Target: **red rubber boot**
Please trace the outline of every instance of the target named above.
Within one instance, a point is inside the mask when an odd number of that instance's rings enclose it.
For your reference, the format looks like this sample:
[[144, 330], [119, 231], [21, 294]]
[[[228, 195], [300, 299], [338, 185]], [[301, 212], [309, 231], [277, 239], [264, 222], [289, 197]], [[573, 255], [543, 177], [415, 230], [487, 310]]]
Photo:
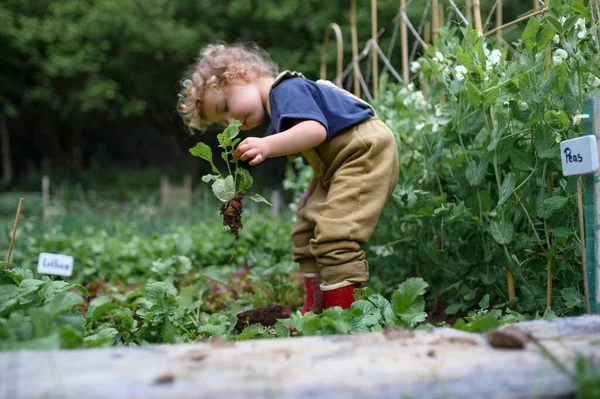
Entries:
[[325, 308], [339, 306], [343, 309], [349, 309], [351, 305], [355, 300], [353, 295], [354, 289], [361, 288], [361, 283], [357, 283], [339, 288], [329, 290], [325, 289], [322, 291], [324, 300]]
[[305, 303], [301, 311], [301, 313], [303, 316], [306, 312], [311, 311], [316, 314], [321, 313], [323, 309], [323, 295], [320, 289], [320, 276], [316, 274], [308, 274], [308, 273], [304, 275], [304, 281], [306, 292], [306, 298]]

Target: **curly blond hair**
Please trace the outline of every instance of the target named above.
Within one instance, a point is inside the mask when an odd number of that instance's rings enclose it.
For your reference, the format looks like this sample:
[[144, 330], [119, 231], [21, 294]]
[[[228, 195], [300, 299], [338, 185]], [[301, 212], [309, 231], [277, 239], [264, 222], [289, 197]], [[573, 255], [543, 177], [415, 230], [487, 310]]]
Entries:
[[277, 66], [271, 59], [267, 53], [254, 44], [234, 44], [230, 45], [218, 44], [212, 44], [202, 49], [199, 57], [186, 74], [185, 78], [181, 82], [181, 89], [178, 96], [178, 111], [187, 126], [203, 132], [209, 124], [202, 114], [202, 104], [205, 88], [210, 87], [217, 90], [221, 90], [229, 84], [240, 79], [247, 82], [260, 77], [277, 75]]

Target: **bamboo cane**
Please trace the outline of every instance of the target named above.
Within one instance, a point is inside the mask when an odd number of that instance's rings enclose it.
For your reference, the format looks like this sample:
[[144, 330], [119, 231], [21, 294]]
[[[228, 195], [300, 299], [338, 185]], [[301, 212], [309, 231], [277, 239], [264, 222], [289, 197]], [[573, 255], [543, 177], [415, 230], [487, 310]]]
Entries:
[[[545, 76], [548, 77], [549, 72], [549, 68], [551, 64], [551, 50], [549, 46], [546, 50], [546, 57], [545, 72]], [[545, 10], [549, 10], [550, 8], [550, 0], [546, 0], [545, 5]]]
[[473, 8], [475, 24], [476, 29], [479, 35], [482, 36], [483, 32], [482, 26], [481, 15], [480, 4], [480, 0], [473, 0]]
[[438, 30], [439, 28], [439, 27], [444, 26], [445, 22], [444, 21], [444, 9], [443, 5], [441, 6], [439, 6], [439, 12], [438, 25]]
[[438, 0], [433, 0], [432, 3], [432, 30], [433, 35], [431, 35], [435, 38], [438, 37], [438, 33], [439, 23], [438, 19], [439, 17], [438, 4]]
[[539, 10], [539, 1], [537, 0], [533, 0], [533, 2], [534, 10], [537, 11]]
[[586, 253], [585, 228], [583, 212], [582, 178], [581, 175], [578, 175], [577, 182], [577, 194], [578, 216], [579, 220], [580, 236], [582, 259], [582, 271], [584, 283], [585, 308], [587, 314], [590, 314], [589, 292], [588, 285], [588, 281], [586, 267], [587, 262]]
[[[403, 17], [401, 19], [401, 50], [402, 62], [403, 80], [406, 85], [409, 78], [408, 53], [407, 25]], [[401, 11], [405, 14], [406, 4], [406, 0], [401, 0]]]
[[[503, 23], [503, 2], [502, 0], [498, 0], [498, 2], [496, 12], [496, 25], [497, 27], [501, 27]], [[502, 29], [499, 29], [496, 33], [496, 42], [498, 48], [501, 48], [502, 38]]]
[[506, 266], [505, 272], [506, 270], [507, 283], [508, 297], [509, 301], [513, 299], [514, 298], [516, 294], [514, 282], [514, 276], [511, 270], [507, 267]]
[[337, 47], [337, 56], [336, 71], [335, 84], [342, 88], [343, 60], [343, 42], [342, 33], [341, 29], [338, 24], [334, 23], [330, 23], [325, 34], [323, 41], [321, 53], [320, 78], [322, 79], [326, 79], [326, 73], [327, 65], [326, 60], [329, 37], [332, 30], [335, 34]]
[[473, 18], [472, 13], [472, 0], [466, 0], [466, 17], [468, 22], [471, 23], [472, 23]]
[[352, 47], [353, 61], [352, 59], [353, 71], [353, 78], [354, 94], [360, 98], [360, 89], [358, 73], [358, 41], [357, 37], [356, 16], [356, 0], [351, 0], [351, 29]]
[[543, 8], [543, 9], [533, 13], [527, 15], [507, 23], [501, 26], [489, 31], [482, 35], [485, 36], [483, 37], [489, 36], [495, 33], [499, 30], [502, 30], [506, 28], [522, 21], [530, 18], [530, 17], [538, 15], [546, 11], [546, 8]]
[[[375, 46], [372, 46], [372, 57], [372, 65], [373, 87], [373, 93], [374, 99], [378, 99], [379, 88], [378, 87], [378, 80], [379, 76], [378, 69], [378, 55]], [[372, 21], [371, 25], [372, 29], [372, 40], [374, 44], [377, 40], [378, 35], [377, 28], [378, 30], [377, 9], [377, 0], [371, 0], [371, 13]]]
[[[552, 267], [553, 259], [549, 258], [547, 261], [547, 308], [550, 308], [552, 303]], [[548, 185], [548, 189], [549, 197], [552, 197], [553, 193], [553, 174], [550, 172], [547, 178]], [[550, 231], [550, 225], [548, 222], [547, 228], [547, 232], [549, 239], [551, 245], [552, 237]]]
[[23, 198], [20, 198], [18, 206], [15, 220], [12, 233], [7, 256], [7, 264], [5, 268], [6, 269], [7, 269], [10, 262], [14, 241], [18, 224], [19, 218], [21, 211], [23, 200]]

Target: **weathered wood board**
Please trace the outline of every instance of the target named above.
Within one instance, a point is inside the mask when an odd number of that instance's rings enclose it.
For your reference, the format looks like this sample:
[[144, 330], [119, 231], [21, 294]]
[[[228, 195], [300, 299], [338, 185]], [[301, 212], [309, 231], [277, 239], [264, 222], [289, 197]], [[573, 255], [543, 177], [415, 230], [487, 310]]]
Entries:
[[[447, 328], [439, 328], [431, 331], [408, 331], [398, 330], [349, 336], [314, 337], [249, 341], [232, 343], [221, 341], [181, 345], [162, 345], [139, 348], [118, 348], [45, 352], [12, 352], [0, 354], [0, 398], [14, 399], [21, 398], [112, 398], [117, 399], [150, 398], [295, 398], [351, 399], [356, 398], [565, 398], [572, 397], [574, 390], [572, 382], [549, 361], [535, 344], [529, 343], [522, 349], [495, 349], [488, 342], [486, 335], [466, 333]], [[600, 316], [583, 316], [549, 322], [539, 321], [516, 324], [520, 329], [533, 335], [566, 365], [571, 368], [576, 354], [581, 353], [590, 359], [600, 372]]]

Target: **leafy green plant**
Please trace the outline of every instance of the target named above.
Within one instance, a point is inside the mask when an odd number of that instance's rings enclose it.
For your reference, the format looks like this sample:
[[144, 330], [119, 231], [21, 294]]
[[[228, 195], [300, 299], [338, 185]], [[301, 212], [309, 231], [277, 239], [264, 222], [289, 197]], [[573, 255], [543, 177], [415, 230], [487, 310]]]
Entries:
[[[265, 203], [270, 206], [274, 206], [264, 198], [258, 194], [250, 196], [243, 196], [242, 194], [252, 187], [253, 183], [253, 179], [249, 172], [238, 165], [238, 160], [230, 158], [241, 139], [237, 138], [241, 124], [239, 120], [234, 120], [230, 124], [223, 132], [217, 135], [219, 146], [223, 149], [221, 155], [227, 166], [228, 174], [223, 175], [218, 169], [213, 161], [212, 149], [207, 145], [201, 142], [189, 150], [191, 154], [205, 160], [210, 163], [213, 174], [208, 174], [202, 177], [203, 182], [208, 183], [212, 182], [212, 190], [216, 197], [222, 202], [221, 211], [224, 226], [228, 227], [238, 240], [239, 238], [239, 231], [242, 227], [242, 215], [243, 209], [242, 198], [247, 198], [259, 203]], [[230, 164], [234, 164], [233, 171]]]
[[370, 288], [356, 289], [354, 295], [356, 300], [347, 311], [338, 307], [328, 308], [318, 315], [308, 311], [302, 316], [299, 311], [294, 314], [289, 318], [279, 320], [275, 325], [277, 337], [289, 337], [295, 329], [295, 335], [307, 336], [316, 335], [347, 334], [374, 331], [382, 331], [384, 326], [399, 326], [407, 328], [415, 327], [426, 319], [424, 295], [429, 284], [420, 278], [411, 278], [399, 285], [392, 295], [391, 302], [379, 293], [375, 293]]
[[387, 85], [376, 105], [379, 115], [396, 132], [400, 154], [400, 182], [383, 214], [368, 254], [371, 260], [373, 283], [389, 291], [389, 281], [401, 281], [412, 275], [423, 276], [432, 286], [432, 307], [448, 307], [447, 313], [463, 313], [476, 307], [479, 300], [489, 293], [490, 304], [505, 303], [517, 297], [512, 308], [521, 313], [536, 313], [549, 306], [559, 315], [580, 314], [583, 309], [581, 253], [576, 199], [578, 178], [562, 176], [559, 149], [560, 141], [583, 135], [582, 103], [585, 98], [600, 96], [599, 57], [591, 30], [586, 27], [591, 15], [582, 1], [555, 1], [546, 15], [528, 20], [522, 37], [511, 49], [492, 49], [496, 45], [469, 27], [440, 27], [440, 36], [413, 66], [420, 85], [427, 88], [427, 96], [415, 85], [397, 86]]

